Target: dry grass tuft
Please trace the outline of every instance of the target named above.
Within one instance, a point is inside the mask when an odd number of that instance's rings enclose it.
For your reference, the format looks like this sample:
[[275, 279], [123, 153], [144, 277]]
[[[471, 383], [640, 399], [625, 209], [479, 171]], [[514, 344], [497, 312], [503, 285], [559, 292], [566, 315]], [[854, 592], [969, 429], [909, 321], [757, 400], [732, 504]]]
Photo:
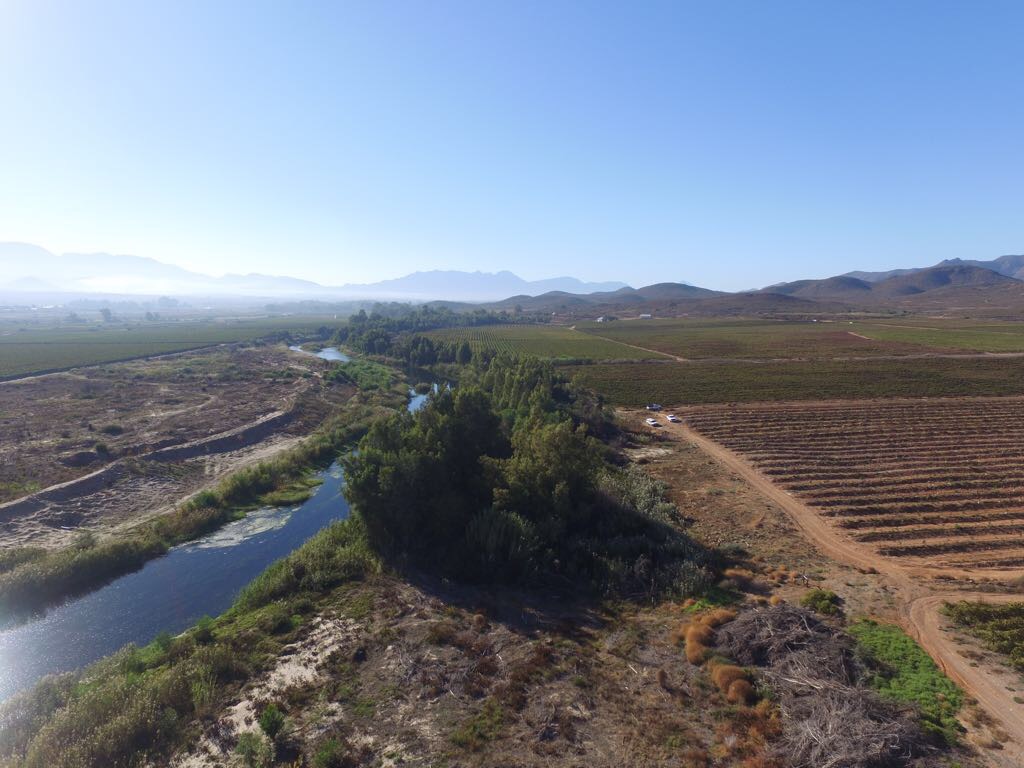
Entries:
[[716, 686], [723, 692], [727, 692], [735, 681], [742, 680], [749, 681], [747, 671], [740, 667], [730, 664], [713, 664], [710, 671], [712, 679]]
[[736, 612], [732, 610], [724, 608], [717, 608], [707, 613], [700, 617], [699, 621], [703, 624], [713, 628], [718, 627], [736, 618]]
[[755, 701], [756, 695], [754, 687], [748, 680], [742, 679], [737, 679], [731, 683], [726, 692], [726, 700], [733, 704], [750, 704]]
[[688, 641], [695, 641], [706, 645], [711, 643], [714, 638], [714, 630], [708, 625], [701, 623], [694, 623], [686, 626], [685, 633], [685, 639]]
[[691, 663], [697, 665], [702, 664], [707, 658], [709, 654], [708, 648], [699, 642], [687, 640], [685, 651], [687, 660]]

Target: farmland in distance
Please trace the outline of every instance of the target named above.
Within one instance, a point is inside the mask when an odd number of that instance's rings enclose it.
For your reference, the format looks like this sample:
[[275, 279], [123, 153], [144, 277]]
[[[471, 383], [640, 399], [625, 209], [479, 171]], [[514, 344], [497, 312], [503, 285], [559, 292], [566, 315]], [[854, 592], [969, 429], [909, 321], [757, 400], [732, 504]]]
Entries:
[[824, 359], [838, 357], [865, 357], [974, 352], [1024, 352], [1024, 324], [954, 320], [919, 319], [880, 321], [841, 320], [816, 322], [807, 321], [654, 319], [577, 324], [579, 330], [604, 338], [642, 347], [689, 359], [777, 359], [781, 358]]
[[750, 362], [622, 363], [581, 366], [573, 371], [582, 383], [602, 393], [617, 405], [638, 406], [653, 401], [675, 405], [709, 403], [892, 397], [926, 397], [1024, 394], [1024, 358], [964, 358], [888, 359], [855, 361], [827, 360], [756, 363]]
[[87, 324], [58, 326], [8, 322], [0, 327], [0, 380], [37, 373], [182, 351], [215, 344], [248, 341], [281, 332], [311, 332], [324, 325], [337, 325], [337, 321], [323, 317], [265, 317], [201, 322], [188, 321], [155, 323], [142, 322], [118, 323], [109, 325]]
[[589, 335], [568, 327], [539, 325], [495, 325], [437, 331], [425, 334], [435, 340], [459, 343], [466, 340], [475, 351], [487, 349], [557, 360], [621, 360], [670, 359], [657, 352], [647, 352], [618, 342]]

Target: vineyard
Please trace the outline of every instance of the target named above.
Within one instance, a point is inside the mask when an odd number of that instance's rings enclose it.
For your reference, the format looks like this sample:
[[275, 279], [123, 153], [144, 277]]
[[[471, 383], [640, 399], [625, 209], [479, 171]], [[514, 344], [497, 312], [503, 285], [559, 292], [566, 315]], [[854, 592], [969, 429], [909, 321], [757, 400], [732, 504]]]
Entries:
[[278, 332], [309, 333], [326, 324], [327, 318], [306, 318], [283, 317], [236, 320], [213, 320], [205, 322], [117, 323], [108, 327], [104, 325], [48, 327], [16, 326], [0, 327], [0, 380], [46, 371], [125, 360], [188, 350], [220, 343], [247, 341]]
[[602, 338], [656, 350], [688, 359], [815, 359], [888, 356], [937, 353], [994, 352], [1024, 352], [1024, 323], [995, 323], [977, 324], [970, 321], [928, 321], [928, 325], [914, 325], [906, 322], [729, 320], [652, 319], [641, 321], [622, 321], [607, 323], [582, 323], [577, 326], [580, 330]]
[[432, 332], [426, 335], [437, 341], [460, 343], [467, 340], [475, 351], [486, 349], [558, 360], [637, 360], [651, 358], [667, 359], [656, 353], [645, 352], [616, 342], [588, 335], [567, 327], [538, 325], [501, 325], [451, 329]]
[[921, 565], [972, 568], [1018, 567], [1024, 564], [1024, 398], [978, 399], [969, 400], [814, 403], [803, 405], [712, 407], [693, 409], [687, 415], [691, 427], [751, 461], [764, 475], [823, 514], [854, 539], [882, 555]]
[[907, 360], [889, 359], [853, 361], [823, 360], [768, 363], [730, 362], [605, 363], [578, 367], [574, 373], [586, 385], [602, 393], [613, 403], [626, 406], [638, 406], [653, 401], [674, 405], [711, 403], [894, 397], [917, 397], [1015, 395], [1024, 395], [1024, 358], [932, 358]]

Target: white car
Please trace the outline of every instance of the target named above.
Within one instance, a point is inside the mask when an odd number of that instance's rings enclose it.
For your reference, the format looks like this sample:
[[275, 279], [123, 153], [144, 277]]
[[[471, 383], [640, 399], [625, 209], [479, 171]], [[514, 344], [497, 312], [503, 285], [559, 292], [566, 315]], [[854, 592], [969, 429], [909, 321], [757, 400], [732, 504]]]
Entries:
[[656, 419], [652, 418], [648, 418], [644, 421], [650, 426], [655, 427], [660, 427], [659, 423]]
[[681, 423], [682, 419], [673, 414], [670, 414], [666, 417], [669, 422], [676, 423]]

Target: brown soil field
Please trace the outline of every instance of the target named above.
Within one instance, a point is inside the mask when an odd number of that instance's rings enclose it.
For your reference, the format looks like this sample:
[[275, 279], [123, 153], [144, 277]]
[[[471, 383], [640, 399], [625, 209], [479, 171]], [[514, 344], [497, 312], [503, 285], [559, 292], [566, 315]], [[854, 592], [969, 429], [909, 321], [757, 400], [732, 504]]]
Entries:
[[928, 568], [1018, 570], [1024, 565], [1024, 399], [1013, 397], [725, 406], [686, 409], [685, 416], [690, 427], [749, 461], [763, 475], [819, 512], [848, 537], [880, 555]]
[[146, 360], [86, 368], [0, 384], [0, 543], [6, 545], [62, 546], [82, 527], [105, 528], [129, 525], [162, 510], [241, 465], [277, 453], [316, 426], [332, 405], [346, 401], [353, 391], [347, 386], [325, 384], [319, 374], [327, 364], [312, 356], [293, 354], [283, 347], [217, 347]]

